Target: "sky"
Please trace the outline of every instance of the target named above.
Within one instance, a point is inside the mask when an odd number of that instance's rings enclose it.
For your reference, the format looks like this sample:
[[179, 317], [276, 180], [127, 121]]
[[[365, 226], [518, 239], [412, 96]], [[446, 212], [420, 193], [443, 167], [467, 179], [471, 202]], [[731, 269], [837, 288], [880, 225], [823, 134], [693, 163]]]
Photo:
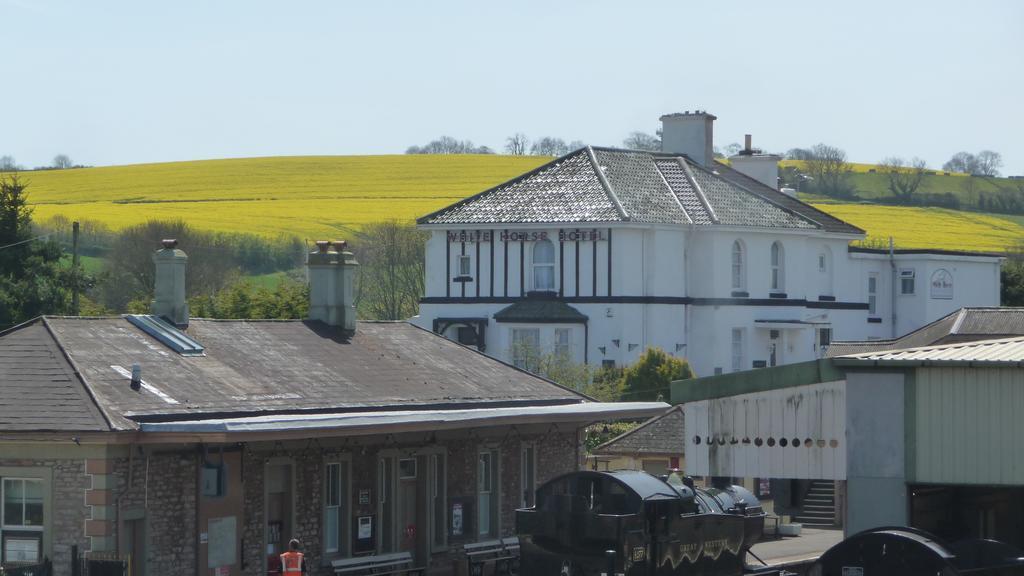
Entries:
[[0, 152], [27, 166], [49, 165], [56, 154], [68, 154], [76, 164], [103, 165], [251, 156], [393, 154], [445, 134], [500, 150], [513, 132], [616, 146], [632, 131], [655, 132], [661, 114], [701, 108], [716, 115], [715, 144], [723, 147], [752, 133], [755, 147], [776, 152], [823, 142], [843, 148], [852, 162], [876, 162], [887, 156], [920, 157], [936, 168], [958, 151], [995, 150], [1004, 156], [1003, 174], [1024, 174], [1024, 1], [739, 1], [726, 2], [552, 1], [283, 2], [190, 0], [161, 1], [0, 0], [0, 51], [6, 63], [0, 84]]

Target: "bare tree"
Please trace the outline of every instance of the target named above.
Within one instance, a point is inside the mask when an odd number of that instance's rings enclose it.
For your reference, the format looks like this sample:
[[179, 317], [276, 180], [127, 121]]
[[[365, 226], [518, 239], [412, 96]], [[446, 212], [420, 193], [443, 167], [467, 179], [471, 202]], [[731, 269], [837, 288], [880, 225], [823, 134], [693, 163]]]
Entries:
[[63, 154], [59, 154], [54, 157], [53, 162], [53, 167], [59, 169], [64, 169], [72, 167], [72, 162], [69, 156]]
[[820, 143], [811, 148], [811, 156], [805, 161], [808, 174], [812, 180], [814, 189], [822, 194], [842, 198], [849, 198], [853, 196], [854, 190], [850, 180], [852, 168], [848, 162], [845, 151], [836, 147]]
[[888, 179], [888, 187], [892, 195], [904, 202], [908, 202], [920, 186], [927, 172], [925, 161], [916, 157], [908, 163], [899, 157], [889, 157], [881, 160], [880, 165]]
[[450, 136], [443, 136], [430, 142], [423, 146], [411, 146], [406, 149], [406, 154], [493, 154], [492, 150], [485, 146], [475, 146], [471, 140], [458, 140]]
[[417, 314], [419, 300], [424, 293], [426, 233], [417, 230], [413, 224], [393, 221], [375, 223], [364, 226], [360, 235], [353, 242], [353, 252], [360, 263], [356, 285], [356, 301], [359, 311], [370, 318], [382, 320], [402, 320]]
[[788, 160], [807, 160], [811, 158], [813, 154], [810, 149], [802, 148], [791, 148], [785, 153], [784, 158]]
[[1004, 164], [1000, 153], [989, 150], [983, 150], [977, 154], [976, 158], [977, 162], [977, 174], [985, 176], [996, 177], [1000, 174], [999, 169]]
[[534, 143], [530, 151], [531, 155], [554, 156], [560, 156], [568, 152], [568, 147], [562, 139], [550, 137], [544, 137]]
[[19, 170], [13, 156], [5, 155], [0, 157], [0, 172], [11, 172]]
[[567, 144], [568, 151], [572, 151], [580, 149], [586, 147], [586, 143], [580, 140], [573, 140]]
[[623, 140], [623, 147], [629, 149], [656, 152], [661, 152], [661, 137], [637, 131], [633, 131], [627, 138]]
[[970, 174], [976, 173], [977, 161], [974, 155], [967, 152], [962, 151], [953, 155], [942, 167], [944, 171], [953, 172], [960, 172]]
[[737, 143], [732, 143], [724, 147], [723, 152], [724, 156], [729, 157], [736, 155], [743, 149], [743, 146]]
[[508, 154], [515, 155], [526, 155], [529, 147], [529, 140], [525, 134], [518, 132], [506, 139], [505, 150]]

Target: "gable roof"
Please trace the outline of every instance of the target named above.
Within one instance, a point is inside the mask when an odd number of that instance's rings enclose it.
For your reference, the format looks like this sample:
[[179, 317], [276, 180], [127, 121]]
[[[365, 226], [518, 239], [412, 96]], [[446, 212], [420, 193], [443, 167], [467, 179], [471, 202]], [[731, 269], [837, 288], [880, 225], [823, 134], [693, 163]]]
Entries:
[[[9, 389], [37, 386], [43, 376], [51, 378], [47, 394], [8, 409], [35, 413], [20, 429], [38, 431], [58, 420], [93, 429], [137, 430], [140, 422], [194, 421], [207, 418], [336, 412], [565, 405], [585, 402], [586, 397], [405, 322], [361, 322], [353, 335], [314, 321], [257, 321], [192, 319], [186, 333], [205, 347], [205, 355], [182, 356], [122, 317], [85, 318], [71, 317], [45, 317], [18, 331], [0, 335], [0, 405], [9, 401]], [[12, 355], [34, 349], [38, 362], [29, 366], [33, 376], [24, 386], [5, 376], [16, 373]], [[78, 416], [46, 415], [56, 390], [67, 395]], [[141, 365], [142, 389], [135, 391], [129, 385], [132, 365]], [[98, 406], [109, 415], [111, 426], [102, 425]], [[8, 430], [6, 420], [1, 420], [0, 429]]]
[[894, 350], [952, 343], [984, 340], [1003, 337], [1024, 336], [1024, 308], [1004, 307], [965, 307], [907, 334], [895, 339], [858, 341], [835, 341], [828, 347], [827, 357], [836, 357], [854, 354]]
[[100, 411], [76, 377], [75, 370], [64, 356], [43, 323], [34, 322], [19, 326], [0, 334], [0, 429], [7, 431], [101, 431], [111, 429]]
[[635, 428], [620, 435], [596, 447], [593, 451], [594, 456], [611, 455], [652, 454], [684, 455], [685, 446], [683, 405], [677, 405], [663, 413], [646, 421]]
[[681, 155], [585, 146], [521, 176], [418, 219], [419, 224], [585, 223], [638, 222], [705, 226], [718, 225], [821, 230], [852, 234], [864, 234], [861, 230], [742, 175], [718, 162], [708, 169]]

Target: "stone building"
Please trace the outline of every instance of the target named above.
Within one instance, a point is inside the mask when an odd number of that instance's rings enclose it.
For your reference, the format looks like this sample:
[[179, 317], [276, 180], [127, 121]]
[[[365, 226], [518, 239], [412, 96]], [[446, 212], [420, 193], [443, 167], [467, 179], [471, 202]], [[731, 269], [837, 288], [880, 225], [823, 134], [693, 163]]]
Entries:
[[582, 463], [580, 432], [588, 423], [615, 418], [645, 418], [667, 409], [665, 403], [600, 403], [405, 322], [355, 322], [350, 279], [356, 262], [340, 246], [322, 242], [309, 258], [311, 318], [291, 321], [233, 321], [189, 319], [183, 290], [186, 256], [169, 241], [155, 256], [157, 285], [153, 314], [95, 318], [46, 316], [0, 333], [0, 490], [4, 521], [0, 527], [0, 562], [9, 565], [53, 559], [55, 575], [70, 575], [72, 546], [89, 555], [111, 554], [130, 559], [133, 575], [252, 575], [273, 573], [278, 556], [291, 537], [302, 540], [312, 574], [334, 573], [329, 562], [354, 555], [406, 551], [431, 572], [450, 572], [462, 544], [511, 534], [514, 509], [532, 502], [534, 486]]

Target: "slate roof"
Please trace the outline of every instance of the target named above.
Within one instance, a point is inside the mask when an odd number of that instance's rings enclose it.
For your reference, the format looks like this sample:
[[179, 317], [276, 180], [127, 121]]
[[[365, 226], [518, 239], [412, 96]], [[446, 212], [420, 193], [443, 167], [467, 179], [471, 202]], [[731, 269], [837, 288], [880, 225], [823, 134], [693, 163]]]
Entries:
[[896, 339], [859, 341], [835, 341], [828, 347], [827, 356], [834, 357], [855, 354], [975, 341], [1006, 337], [1024, 336], [1024, 308], [1002, 307], [976, 307], [960, 309], [927, 325]]
[[110, 429], [100, 411], [76, 378], [74, 369], [65, 358], [45, 326], [39, 322], [20, 326], [0, 334], [0, 429], [7, 431], [101, 431]]
[[561, 301], [550, 299], [528, 298], [528, 299], [517, 302], [495, 313], [494, 317], [497, 322], [562, 323], [587, 323], [588, 317], [569, 305]]
[[523, 175], [419, 219], [419, 224], [588, 223], [635, 222], [707, 226], [718, 225], [819, 230], [860, 235], [863, 231], [747, 177], [718, 162], [707, 169], [681, 155], [585, 146]]
[[[49, 393], [34, 392], [40, 399], [19, 401], [11, 410], [31, 411], [46, 421], [27, 421], [19, 429], [39, 430], [60, 421], [79, 426], [99, 426], [98, 412], [88, 406], [89, 392], [110, 417], [113, 429], [134, 429], [143, 421], [193, 420], [205, 417], [377, 410], [399, 407], [406, 410], [437, 408], [567, 404], [585, 401], [583, 396], [407, 323], [359, 322], [353, 336], [319, 322], [285, 321], [191, 320], [186, 333], [206, 347], [204, 356], [181, 356], [121, 317], [91, 318], [46, 317], [23, 329], [0, 336], [0, 375], [14, 374], [19, 365], [11, 356], [31, 348], [38, 360], [28, 384], [0, 377], [1, 407], [11, 396], [9, 389], [33, 388], [44, 378], [50, 378]], [[41, 404], [60, 392], [79, 408], [80, 414], [47, 416]], [[136, 392], [129, 387], [131, 364], [141, 365], [143, 388]], [[59, 351], [63, 350], [78, 370], [79, 382]], [[6, 419], [0, 421], [0, 429], [8, 429]]]
[[637, 427], [614, 438], [596, 447], [593, 451], [594, 456], [615, 455], [652, 454], [665, 455], [683, 455], [685, 446], [684, 416], [682, 405], [677, 405], [662, 414], [648, 420]]

